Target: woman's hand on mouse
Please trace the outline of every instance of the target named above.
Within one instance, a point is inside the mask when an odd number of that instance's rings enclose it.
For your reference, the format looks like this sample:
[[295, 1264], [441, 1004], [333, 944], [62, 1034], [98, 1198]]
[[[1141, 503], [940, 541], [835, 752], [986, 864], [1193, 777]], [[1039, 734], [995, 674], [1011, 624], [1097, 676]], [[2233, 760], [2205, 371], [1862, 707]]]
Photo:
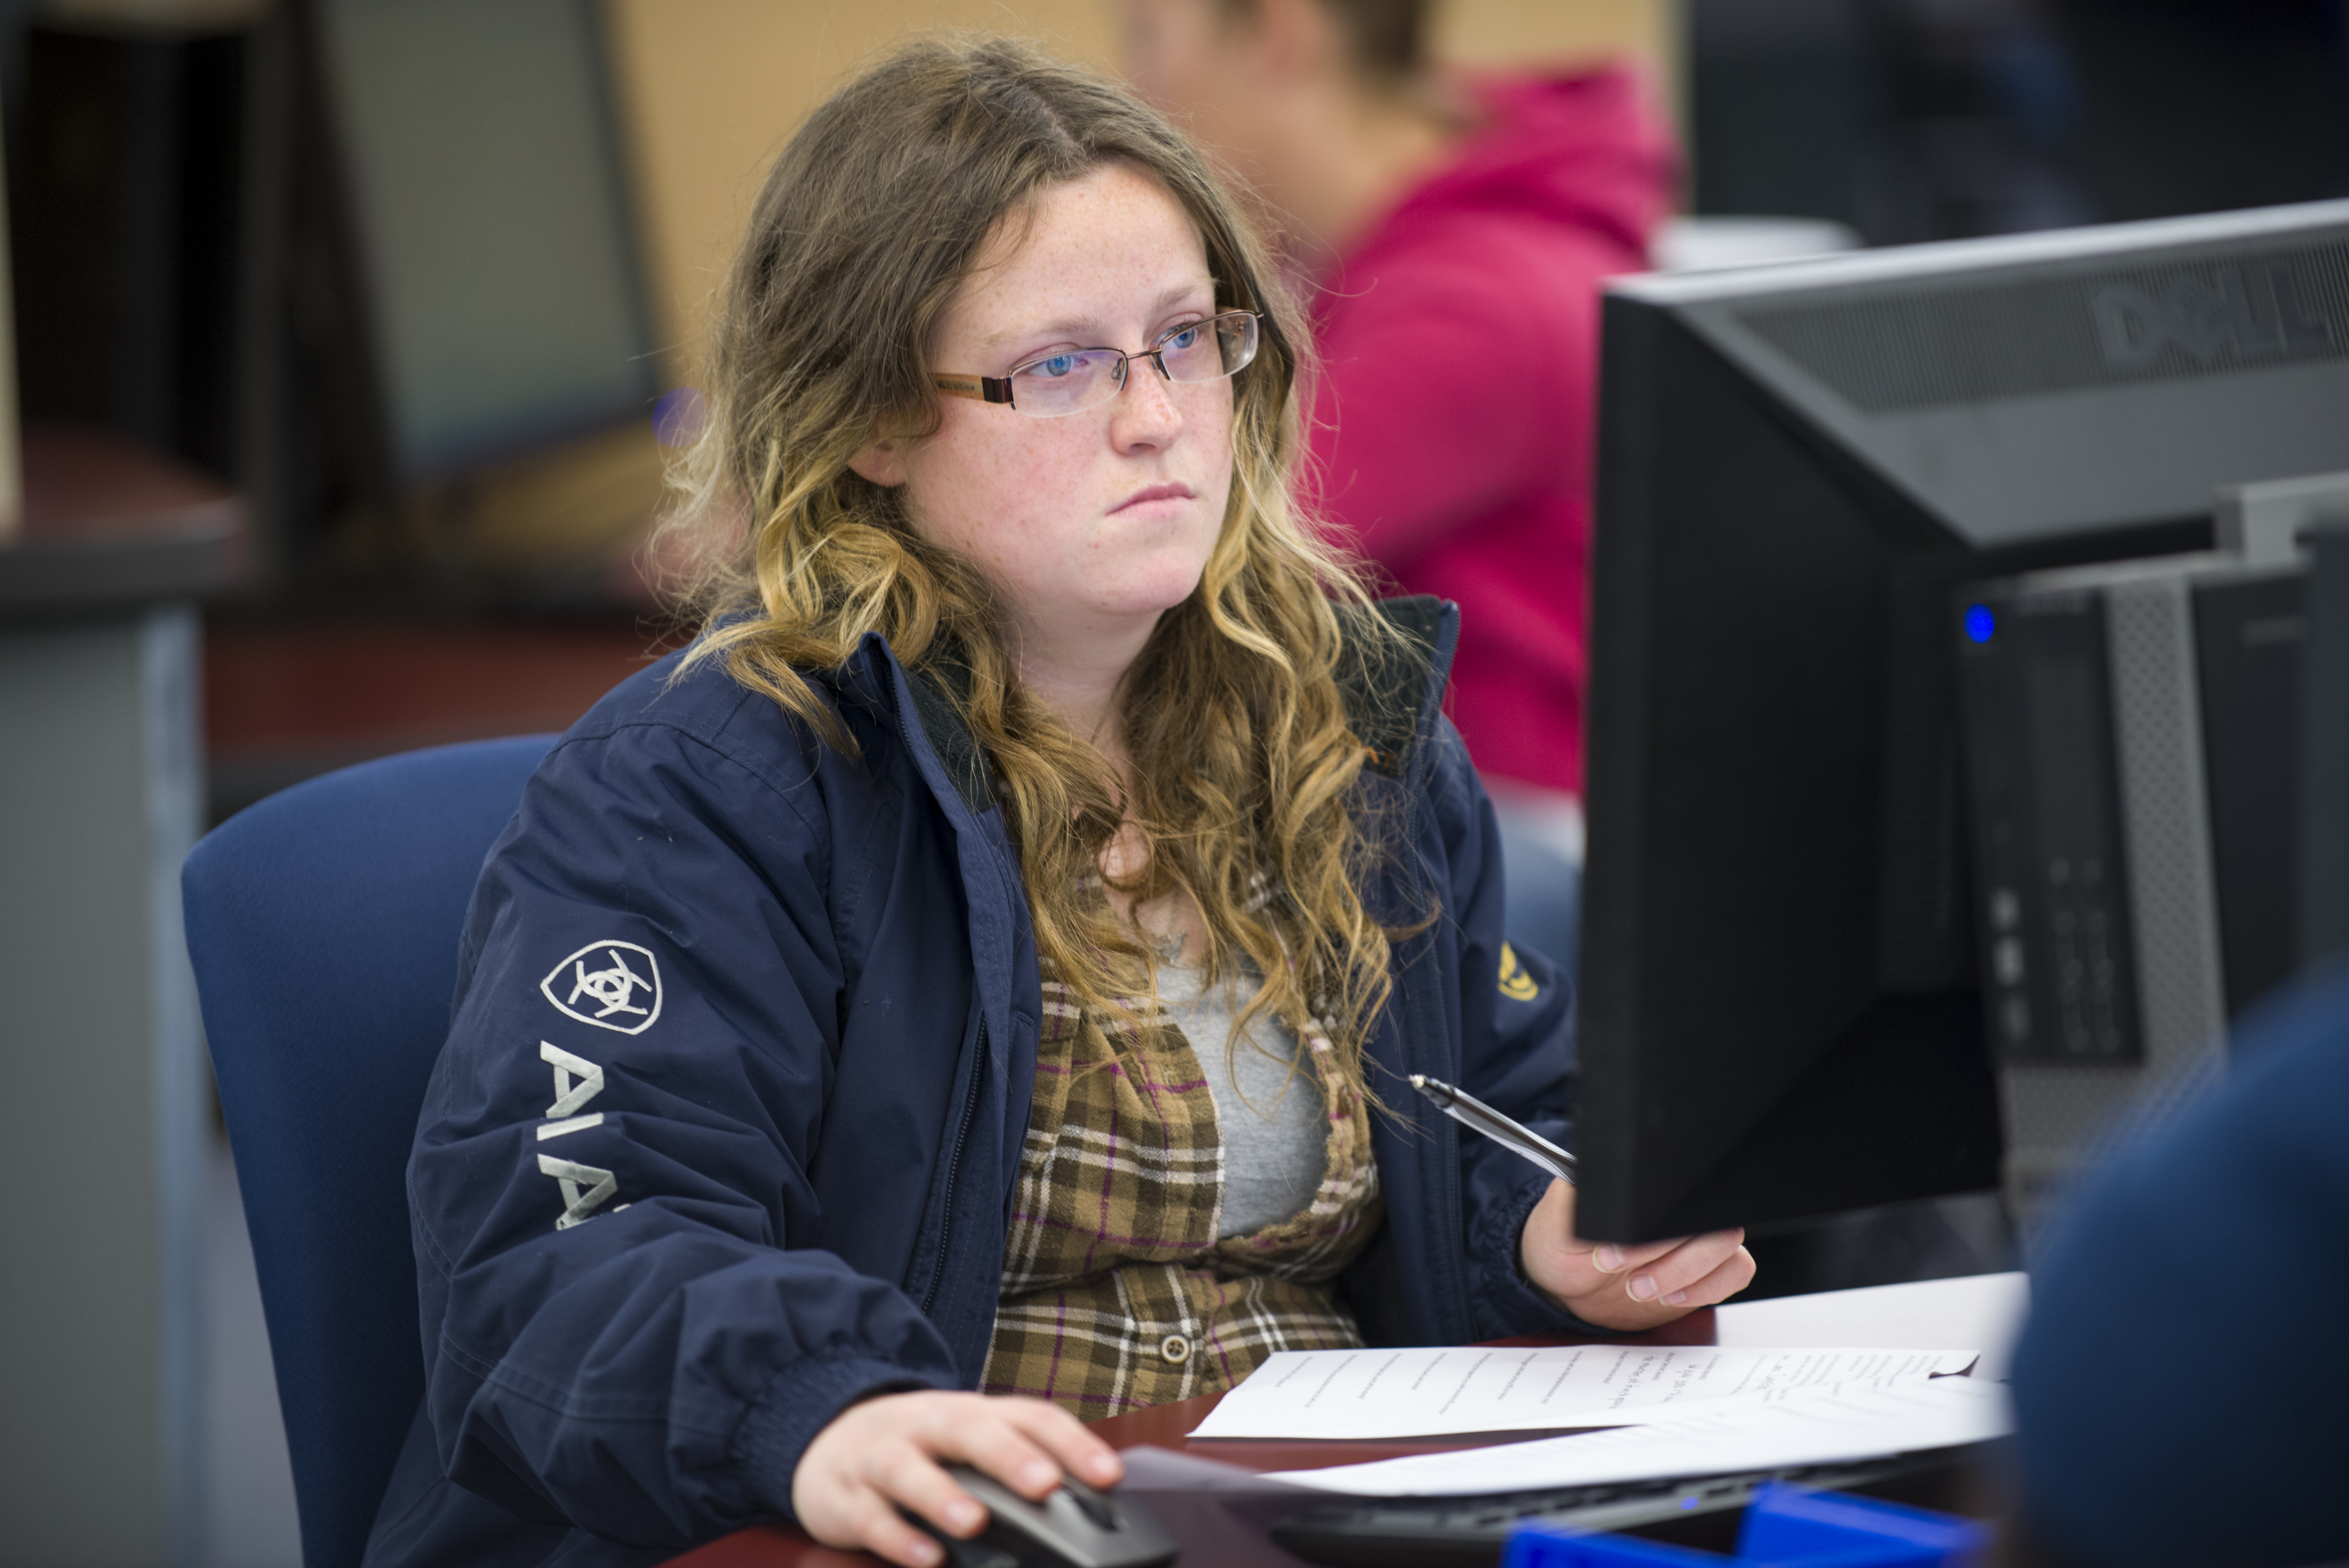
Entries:
[[1025, 1497], [1040, 1501], [1069, 1473], [1095, 1487], [1114, 1486], [1124, 1471], [1116, 1452], [1060, 1408], [1034, 1398], [957, 1392], [920, 1391], [881, 1395], [850, 1406], [820, 1431], [802, 1454], [792, 1480], [792, 1505], [802, 1527], [825, 1545], [865, 1549], [905, 1568], [934, 1568], [944, 1559], [941, 1546], [899, 1514], [902, 1505], [953, 1536], [968, 1539], [986, 1526], [987, 1511], [942, 1470], [941, 1461], [961, 1461], [986, 1471]]
[[1581, 1240], [1574, 1233], [1574, 1188], [1556, 1181], [1528, 1216], [1520, 1236], [1520, 1261], [1527, 1278], [1586, 1323], [1612, 1329], [1642, 1330], [1717, 1303], [1744, 1288], [1755, 1275], [1755, 1262], [1742, 1243], [1744, 1232], [1736, 1229], [1626, 1247]]

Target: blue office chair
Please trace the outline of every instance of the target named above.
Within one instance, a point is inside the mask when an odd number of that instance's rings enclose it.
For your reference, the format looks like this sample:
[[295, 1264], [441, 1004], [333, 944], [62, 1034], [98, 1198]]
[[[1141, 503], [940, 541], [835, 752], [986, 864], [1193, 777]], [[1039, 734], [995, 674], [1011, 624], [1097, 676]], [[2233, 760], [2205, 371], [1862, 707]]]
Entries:
[[484, 856], [555, 738], [536, 735], [416, 751], [332, 773], [263, 800], [211, 832], [192, 851], [181, 877], [189, 945], [252, 1239], [294, 1473], [305, 1568], [357, 1565], [424, 1386], [416, 1288], [403, 1171], [429, 1075], [447, 1033], [462, 920]]

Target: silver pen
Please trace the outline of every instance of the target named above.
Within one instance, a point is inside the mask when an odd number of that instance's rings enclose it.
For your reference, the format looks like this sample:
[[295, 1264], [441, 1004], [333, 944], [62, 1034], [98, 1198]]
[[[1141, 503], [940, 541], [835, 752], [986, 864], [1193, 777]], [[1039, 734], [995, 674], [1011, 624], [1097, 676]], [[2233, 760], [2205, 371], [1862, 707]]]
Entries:
[[1576, 1183], [1577, 1162], [1575, 1156], [1458, 1088], [1419, 1073], [1408, 1077], [1412, 1087], [1451, 1118], [1508, 1149], [1532, 1163], [1571, 1185]]

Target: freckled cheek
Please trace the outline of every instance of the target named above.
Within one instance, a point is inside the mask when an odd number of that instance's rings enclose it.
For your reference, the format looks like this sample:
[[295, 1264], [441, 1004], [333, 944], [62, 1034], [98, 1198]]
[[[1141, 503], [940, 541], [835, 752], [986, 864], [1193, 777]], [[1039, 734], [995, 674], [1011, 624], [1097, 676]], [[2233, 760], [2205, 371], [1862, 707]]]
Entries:
[[1026, 504], [1016, 461], [1008, 461], [999, 444], [968, 438], [933, 444], [916, 482], [915, 504], [926, 533], [947, 547], [987, 563], [1000, 561], [1007, 534], [1014, 529]]
[[992, 501], [994, 521], [1015, 533], [1014, 552], [1030, 552], [1048, 540], [1067, 541], [1072, 524], [1085, 512], [1081, 497], [1087, 471], [1084, 466], [1049, 451], [1026, 453], [1021, 459], [1002, 464], [990, 477], [988, 490]]
[[1008, 584], [1017, 587], [1050, 579], [1065, 570], [1080, 546], [1093, 543], [1080, 498], [1089, 469], [1081, 461], [1048, 446], [994, 452], [965, 470], [968, 483], [955, 502], [962, 549]]

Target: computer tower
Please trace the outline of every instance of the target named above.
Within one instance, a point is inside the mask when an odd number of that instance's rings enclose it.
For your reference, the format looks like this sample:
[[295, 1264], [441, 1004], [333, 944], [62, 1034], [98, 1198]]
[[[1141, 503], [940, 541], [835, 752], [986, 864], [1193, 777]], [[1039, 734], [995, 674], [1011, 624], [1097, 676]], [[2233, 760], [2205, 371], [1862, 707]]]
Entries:
[[2301, 968], [2302, 699], [2307, 565], [2289, 545], [2253, 555], [2220, 553], [2047, 572], [1971, 585], [1956, 606], [1985, 1029], [1998, 1079], [2009, 1202], [2027, 1233], [2099, 1136], [2149, 1093], [2187, 1092], [2221, 1065], [2229, 1021]]
[[2300, 536], [2312, 561], [2307, 583], [2307, 637], [2303, 667], [2303, 763], [2301, 810], [2299, 936], [2302, 964], [2310, 969], [2333, 967], [2349, 957], [2349, 480], [2314, 512]]

